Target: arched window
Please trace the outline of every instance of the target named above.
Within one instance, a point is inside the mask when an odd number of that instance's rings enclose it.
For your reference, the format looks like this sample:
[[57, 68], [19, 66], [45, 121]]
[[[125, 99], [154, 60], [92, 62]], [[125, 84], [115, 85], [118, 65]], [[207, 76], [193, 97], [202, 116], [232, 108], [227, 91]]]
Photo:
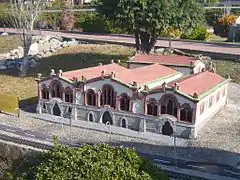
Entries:
[[162, 105], [164, 106], [161, 106], [161, 114], [166, 114], [166, 106]]
[[88, 115], [88, 121], [90, 122], [94, 122], [94, 114], [91, 112], [89, 112]]
[[106, 105], [110, 105], [108, 106], [115, 108], [115, 99], [114, 88], [112, 86], [108, 85], [104, 85], [102, 91], [101, 100], [101, 104], [102, 106]]
[[51, 90], [52, 96], [53, 97], [63, 98], [62, 97], [62, 85], [57, 81], [56, 81], [52, 84], [51, 88], [52, 92]]
[[89, 90], [88, 90], [86, 95], [87, 97], [87, 105], [92, 106], [96, 106], [96, 96], [95, 92], [91, 89]]
[[209, 108], [212, 107], [213, 103], [213, 96], [211, 96], [209, 100]]
[[65, 102], [68, 102], [73, 103], [73, 91], [69, 88], [68, 87], [65, 91]]
[[216, 97], [216, 102], [218, 102], [220, 98], [220, 91], [218, 91]]
[[48, 90], [44, 88], [44, 89], [41, 90], [42, 99], [49, 99], [49, 91]]
[[158, 106], [155, 104], [157, 103], [151, 102], [148, 104], [147, 105], [147, 114], [150, 115], [157, 116], [158, 112]]
[[127, 123], [126, 119], [122, 119], [121, 121], [121, 125], [123, 128], [127, 128]]
[[122, 95], [120, 99], [120, 110], [127, 111], [131, 110], [130, 109], [130, 98], [126, 95]]
[[191, 124], [192, 120], [192, 110], [189, 106], [187, 107], [183, 107], [185, 108], [181, 109], [180, 114], [180, 119], [181, 121], [190, 122]]
[[161, 105], [161, 114], [167, 114], [172, 115], [176, 117], [177, 117], [177, 114], [178, 102], [175, 96], [171, 94], [167, 94], [165, 95], [161, 98], [159, 102]]

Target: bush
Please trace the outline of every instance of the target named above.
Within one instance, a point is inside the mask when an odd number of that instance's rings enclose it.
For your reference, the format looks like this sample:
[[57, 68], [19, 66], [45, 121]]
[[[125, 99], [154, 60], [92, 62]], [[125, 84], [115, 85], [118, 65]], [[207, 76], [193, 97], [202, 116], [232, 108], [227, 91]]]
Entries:
[[170, 38], [168, 37], [175, 38], [180, 38], [182, 34], [182, 31], [176, 28], [168, 27], [170, 28], [168, 28], [163, 32], [159, 35], [162, 37], [167, 37]]
[[103, 33], [125, 33], [125, 31], [119, 28], [116, 28], [116, 27], [113, 22], [109, 20], [103, 15], [99, 13], [93, 12], [77, 12], [75, 15], [75, 22], [74, 27], [77, 28], [84, 28], [82, 29], [86, 32]]
[[[42, 156], [40, 162], [36, 165], [32, 166], [28, 171], [23, 173], [15, 179], [22, 180], [45, 180], [49, 179], [80, 180], [126, 180], [130, 179], [139, 180], [168, 180], [169, 178], [156, 166], [149, 160], [141, 157], [135, 152], [131, 148], [118, 147], [114, 147], [104, 144], [99, 144], [94, 146], [88, 145], [83, 145], [79, 148], [73, 148], [61, 145], [55, 145], [54, 149], [49, 151]], [[10, 178], [14, 180], [14, 177]]]
[[215, 34], [220, 36], [223, 37], [227, 37], [228, 35], [228, 33], [230, 29], [230, 25], [233, 25], [235, 22], [238, 16], [232, 15], [226, 15], [228, 16], [224, 16], [217, 18], [217, 20], [214, 26], [214, 32]]
[[206, 10], [205, 13], [205, 17], [207, 25], [211, 26], [215, 26], [213, 25], [215, 24], [218, 17], [221, 16], [222, 16], [222, 12], [221, 10], [217, 10], [213, 9], [215, 10]]
[[202, 26], [196, 26], [192, 31], [192, 32], [184, 34], [183, 34], [181, 38], [185, 39], [198, 40], [207, 40], [209, 37], [209, 33], [207, 31], [206, 27]]

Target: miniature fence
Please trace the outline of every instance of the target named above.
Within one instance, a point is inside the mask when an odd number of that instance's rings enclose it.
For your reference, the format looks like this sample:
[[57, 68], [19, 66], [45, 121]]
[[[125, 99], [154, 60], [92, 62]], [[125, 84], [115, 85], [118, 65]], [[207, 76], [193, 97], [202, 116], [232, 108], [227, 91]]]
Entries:
[[16, 114], [17, 116], [19, 113], [19, 99], [18, 97], [6, 94], [0, 94], [0, 112], [12, 114]]

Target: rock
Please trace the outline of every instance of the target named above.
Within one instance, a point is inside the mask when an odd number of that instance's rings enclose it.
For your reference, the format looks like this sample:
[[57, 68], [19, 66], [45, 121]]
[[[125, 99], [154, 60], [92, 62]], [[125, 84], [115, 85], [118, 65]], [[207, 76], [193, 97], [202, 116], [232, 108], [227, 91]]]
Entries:
[[32, 56], [30, 57], [28, 57], [28, 64], [30, 68], [33, 68], [37, 66], [38, 65], [37, 58], [36, 58]]
[[51, 38], [51, 36], [49, 35], [42, 37], [42, 40], [45, 41], [49, 41]]
[[35, 43], [31, 44], [28, 54], [29, 55], [37, 55], [39, 52], [39, 45], [36, 41]]
[[71, 45], [65, 41], [64, 41], [62, 45], [63, 48], [68, 47]]
[[48, 57], [52, 55], [52, 53], [48, 51], [44, 56], [44, 57]]
[[3, 32], [2, 34], [1, 32], [1, 36], [7, 36], [9, 34], [7, 32]]
[[7, 68], [7, 66], [2, 64], [0, 64], [0, 70], [6, 70]]
[[59, 41], [59, 42], [63, 42], [63, 38], [60, 36], [54, 36], [50, 38], [52, 39], [50, 40], [55, 39]]
[[165, 50], [165, 48], [159, 48], [154, 50], [155, 53], [159, 53], [163, 54]]

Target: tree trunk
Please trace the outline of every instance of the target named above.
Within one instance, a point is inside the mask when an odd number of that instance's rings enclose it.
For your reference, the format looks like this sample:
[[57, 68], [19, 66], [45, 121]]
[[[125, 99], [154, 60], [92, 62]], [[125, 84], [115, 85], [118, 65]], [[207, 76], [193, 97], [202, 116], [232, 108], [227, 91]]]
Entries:
[[149, 54], [154, 46], [155, 46], [156, 42], [156, 36], [151, 36], [149, 33], [143, 32], [140, 33], [141, 44], [141, 48], [143, 52]]
[[137, 30], [134, 35], [135, 35], [136, 51], [139, 52], [141, 50], [140, 45], [140, 38], [139, 33]]

